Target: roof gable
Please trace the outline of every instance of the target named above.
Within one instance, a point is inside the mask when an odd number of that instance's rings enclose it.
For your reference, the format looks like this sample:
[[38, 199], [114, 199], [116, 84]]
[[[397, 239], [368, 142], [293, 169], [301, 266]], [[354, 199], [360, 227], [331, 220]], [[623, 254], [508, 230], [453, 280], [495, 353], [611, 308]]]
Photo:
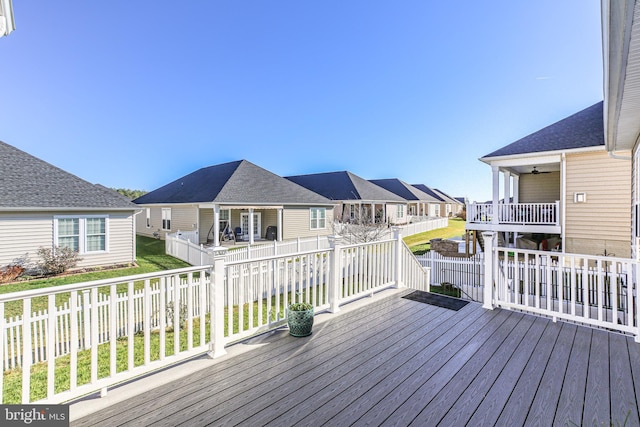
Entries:
[[601, 101], [583, 110], [557, 122], [484, 156], [483, 159], [503, 156], [565, 150], [598, 146], [604, 146], [603, 102]]
[[137, 207], [128, 200], [114, 191], [99, 185], [95, 185], [12, 146], [0, 141], [0, 208], [13, 209], [54, 209], [58, 210], [71, 209], [122, 209], [133, 210]]
[[233, 162], [202, 168], [138, 198], [134, 202], [140, 204], [171, 204], [194, 203], [250, 204], [264, 205], [269, 204], [331, 204], [327, 199], [252, 163], [245, 160]]
[[285, 177], [288, 179], [331, 200], [351, 200], [368, 201], [391, 202], [404, 202], [404, 200], [395, 194], [384, 189], [348, 171], [333, 172], [293, 176]]

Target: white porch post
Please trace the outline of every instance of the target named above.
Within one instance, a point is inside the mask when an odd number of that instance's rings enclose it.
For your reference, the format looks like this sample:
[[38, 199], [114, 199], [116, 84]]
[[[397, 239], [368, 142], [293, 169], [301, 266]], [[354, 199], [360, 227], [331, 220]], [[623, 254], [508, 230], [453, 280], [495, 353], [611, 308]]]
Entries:
[[499, 224], [498, 217], [499, 190], [499, 168], [496, 166], [492, 166], [492, 182], [493, 186], [492, 205], [492, 219], [491, 224]]
[[393, 227], [392, 229], [394, 238], [396, 241], [395, 271], [395, 288], [400, 288], [404, 287], [402, 273], [402, 238], [401, 227]]
[[254, 210], [253, 208], [249, 208], [249, 226], [248, 224], [249, 231], [248, 229], [249, 237], [249, 244], [252, 245], [254, 244], [254, 231], [253, 233], [254, 227]]
[[330, 306], [329, 311], [332, 313], [336, 313], [340, 311], [339, 306], [340, 293], [341, 273], [340, 263], [341, 257], [341, 236], [329, 236], [328, 238], [331, 249], [329, 262], [331, 279], [330, 278], [329, 293], [329, 302]]
[[371, 223], [374, 224], [375, 222], [375, 204], [373, 203], [370, 204], [371, 212]]
[[519, 175], [513, 175], [513, 202], [514, 204], [519, 203]]
[[493, 282], [494, 284], [493, 275], [493, 261], [496, 232], [482, 232], [484, 243], [484, 276], [483, 287], [484, 285], [483, 294], [483, 308], [493, 310], [495, 306], [494, 305]]
[[220, 231], [219, 227], [220, 215], [220, 205], [216, 204], [215, 204], [213, 209], [214, 217], [213, 222], [214, 220], [214, 247], [219, 247], [220, 245]]
[[277, 215], [277, 241], [281, 242], [283, 233], [282, 231], [283, 215], [283, 208], [278, 208]]
[[226, 248], [216, 251], [213, 262], [215, 263], [209, 273], [209, 299], [211, 309], [210, 318], [210, 350], [208, 354], [211, 358], [217, 358], [226, 354], [224, 339], [224, 280], [225, 258]]

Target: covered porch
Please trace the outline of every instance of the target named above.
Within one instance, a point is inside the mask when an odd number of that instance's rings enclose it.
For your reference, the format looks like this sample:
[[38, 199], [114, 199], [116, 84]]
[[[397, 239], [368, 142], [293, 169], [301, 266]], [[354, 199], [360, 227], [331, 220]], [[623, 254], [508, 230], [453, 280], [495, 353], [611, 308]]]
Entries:
[[549, 154], [507, 159], [485, 160], [492, 167], [492, 199], [484, 203], [471, 203], [467, 205], [467, 229], [482, 231], [494, 231], [506, 233], [506, 241], [515, 245], [518, 237], [535, 235], [548, 237], [555, 236], [562, 240], [563, 230], [563, 207], [560, 201], [565, 199], [566, 160], [564, 154]]
[[200, 204], [198, 216], [201, 236], [206, 236], [203, 242], [214, 247], [239, 245], [237, 244], [251, 245], [258, 241], [265, 240], [273, 240], [282, 241], [283, 211], [285, 206], [241, 206], [214, 204]]

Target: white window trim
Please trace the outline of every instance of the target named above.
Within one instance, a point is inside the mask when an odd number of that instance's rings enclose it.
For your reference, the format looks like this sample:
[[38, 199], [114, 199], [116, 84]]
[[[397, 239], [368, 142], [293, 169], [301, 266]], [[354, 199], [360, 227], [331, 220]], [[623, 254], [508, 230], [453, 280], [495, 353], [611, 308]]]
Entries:
[[[171, 209], [172, 208], [161, 208], [161, 229], [164, 231], [171, 231], [172, 214]], [[169, 224], [169, 228], [165, 228], [165, 220], [168, 220]], [[165, 212], [168, 212], [167, 218], [165, 218]]]
[[[310, 230], [321, 230], [326, 229], [326, 208], [310, 208]], [[313, 213], [315, 210], [318, 214], [322, 211], [322, 217], [319, 215], [316, 216], [316, 224], [319, 224], [320, 220], [322, 220], [324, 224], [324, 226], [320, 227], [321, 226], [313, 227]]]
[[397, 207], [397, 218], [404, 218], [404, 205], [400, 204], [398, 204]]
[[[53, 247], [58, 246], [58, 219], [79, 219], [79, 241], [78, 254], [100, 254], [109, 252], [109, 215], [60, 215], [54, 216]], [[91, 218], [105, 218], [105, 249], [97, 251], [86, 251], [86, 245], [87, 234], [86, 231], [86, 219]]]

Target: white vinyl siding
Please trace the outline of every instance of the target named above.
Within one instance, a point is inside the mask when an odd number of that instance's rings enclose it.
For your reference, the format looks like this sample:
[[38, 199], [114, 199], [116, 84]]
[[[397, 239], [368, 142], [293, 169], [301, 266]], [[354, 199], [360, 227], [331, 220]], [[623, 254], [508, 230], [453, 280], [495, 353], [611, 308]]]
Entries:
[[150, 228], [151, 226], [151, 210], [150, 208], [146, 208], [145, 211], [146, 215], [145, 220], [146, 218], [146, 222], [145, 224], [146, 228]]
[[[309, 208], [299, 207], [286, 207], [283, 211], [283, 227], [282, 234], [283, 240], [308, 237], [329, 235], [331, 226], [324, 229], [320, 229], [310, 230], [310, 212]], [[327, 209], [326, 215], [332, 215], [331, 209]]]
[[[631, 184], [631, 161], [627, 161], [610, 158], [605, 151], [566, 155], [566, 187], [565, 250], [569, 252], [599, 255], [606, 253], [621, 257], [629, 257], [631, 253], [630, 249], [632, 197]], [[586, 192], [586, 203], [574, 203], [573, 198], [576, 192]]]
[[[54, 248], [54, 216], [50, 213], [5, 213], [0, 215], [0, 266], [5, 266], [15, 259], [27, 254], [32, 262], [37, 262], [37, 251], [39, 247]], [[108, 236], [108, 251], [87, 252], [81, 255], [81, 259], [78, 263], [78, 267], [87, 267], [131, 263], [135, 261], [134, 218], [133, 211], [129, 212], [110, 212], [104, 214], [110, 218], [105, 224], [105, 232]], [[55, 217], [87, 217], [96, 216], [91, 213], [69, 214], [65, 216], [61, 213]]]

